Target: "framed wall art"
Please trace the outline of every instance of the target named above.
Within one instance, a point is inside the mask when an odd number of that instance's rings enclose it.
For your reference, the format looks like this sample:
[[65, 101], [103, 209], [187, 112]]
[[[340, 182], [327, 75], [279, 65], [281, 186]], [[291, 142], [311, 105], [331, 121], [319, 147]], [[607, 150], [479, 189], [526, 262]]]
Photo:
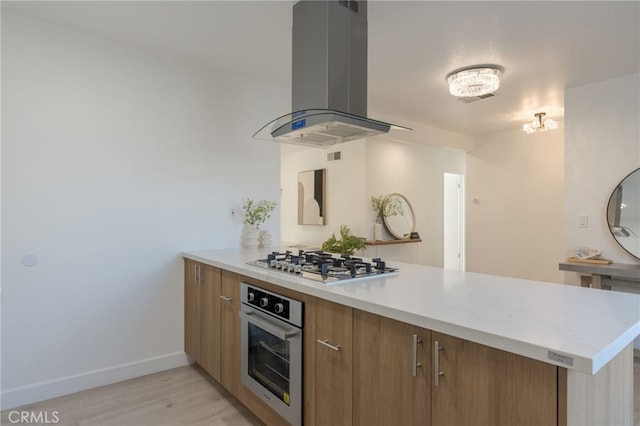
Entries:
[[326, 188], [326, 169], [319, 169], [315, 170], [305, 171], [298, 173], [298, 225], [326, 225], [326, 207], [325, 202], [326, 198], [325, 194]]

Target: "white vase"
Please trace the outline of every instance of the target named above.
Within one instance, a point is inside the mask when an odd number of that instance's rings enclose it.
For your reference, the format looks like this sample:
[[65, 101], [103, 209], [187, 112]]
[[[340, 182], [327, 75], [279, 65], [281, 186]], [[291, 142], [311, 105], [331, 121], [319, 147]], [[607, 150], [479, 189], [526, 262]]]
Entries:
[[272, 244], [272, 236], [269, 231], [265, 230], [263, 230], [259, 232], [259, 239], [260, 245], [258, 246], [265, 248], [270, 247]]
[[382, 240], [382, 224], [377, 222], [374, 225], [374, 240], [379, 241], [377, 240]]
[[248, 224], [244, 224], [242, 235], [242, 246], [246, 248], [257, 248], [259, 245], [259, 235], [258, 228], [254, 225]]

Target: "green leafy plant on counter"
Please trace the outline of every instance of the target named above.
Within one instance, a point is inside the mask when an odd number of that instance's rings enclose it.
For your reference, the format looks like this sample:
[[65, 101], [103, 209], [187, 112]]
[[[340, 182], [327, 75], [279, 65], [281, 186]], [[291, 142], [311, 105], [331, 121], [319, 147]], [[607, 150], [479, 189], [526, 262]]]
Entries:
[[380, 223], [384, 217], [389, 217], [399, 215], [404, 215], [404, 211], [401, 204], [398, 199], [387, 196], [371, 196], [371, 206], [377, 216], [377, 219]]
[[242, 206], [244, 213], [244, 223], [247, 224], [253, 225], [257, 228], [269, 218], [271, 214], [275, 209], [277, 203], [273, 201], [263, 200], [256, 202], [249, 198], [247, 198], [244, 202]]
[[340, 239], [336, 239], [335, 234], [334, 234], [322, 244], [322, 250], [327, 252], [352, 255], [355, 253], [355, 250], [360, 250], [365, 248], [365, 239], [351, 234], [351, 230], [345, 225], [341, 225], [340, 230]]

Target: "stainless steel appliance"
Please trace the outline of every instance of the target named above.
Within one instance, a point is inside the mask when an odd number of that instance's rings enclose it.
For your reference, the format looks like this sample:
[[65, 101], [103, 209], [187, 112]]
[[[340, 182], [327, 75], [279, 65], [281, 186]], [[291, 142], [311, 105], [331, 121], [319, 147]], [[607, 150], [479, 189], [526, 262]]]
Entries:
[[388, 132], [392, 128], [411, 129], [367, 118], [367, 51], [368, 47], [367, 32], [367, 2], [363, 0], [332, 0], [328, 1], [299, 1], [293, 7], [292, 46], [292, 112], [270, 122], [254, 134], [254, 138], [324, 148], [342, 142], [369, 137]]
[[241, 318], [241, 380], [243, 384], [290, 423], [294, 425], [302, 424], [302, 372], [303, 302], [282, 296], [247, 283], [241, 282], [241, 310], [239, 314]]
[[389, 267], [383, 259], [376, 258], [366, 261], [362, 258], [343, 255], [336, 255], [319, 251], [306, 251], [300, 250], [297, 255], [289, 250], [283, 253], [273, 252], [264, 259], [248, 262], [248, 264], [310, 279], [327, 283], [341, 282], [345, 280], [363, 279], [383, 275], [393, 275], [399, 272], [398, 268]]

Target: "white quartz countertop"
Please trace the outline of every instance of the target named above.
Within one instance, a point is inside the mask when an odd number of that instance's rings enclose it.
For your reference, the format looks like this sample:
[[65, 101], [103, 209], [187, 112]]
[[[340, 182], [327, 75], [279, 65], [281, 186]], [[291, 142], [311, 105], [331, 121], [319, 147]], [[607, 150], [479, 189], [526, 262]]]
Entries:
[[184, 257], [317, 297], [492, 347], [589, 374], [594, 374], [640, 334], [640, 295], [466, 272], [395, 262], [387, 262], [388, 266], [399, 267], [400, 274], [342, 281], [335, 284], [326, 284], [281, 272], [248, 265], [249, 260], [264, 259], [271, 250], [261, 249], [226, 249], [182, 252]]

